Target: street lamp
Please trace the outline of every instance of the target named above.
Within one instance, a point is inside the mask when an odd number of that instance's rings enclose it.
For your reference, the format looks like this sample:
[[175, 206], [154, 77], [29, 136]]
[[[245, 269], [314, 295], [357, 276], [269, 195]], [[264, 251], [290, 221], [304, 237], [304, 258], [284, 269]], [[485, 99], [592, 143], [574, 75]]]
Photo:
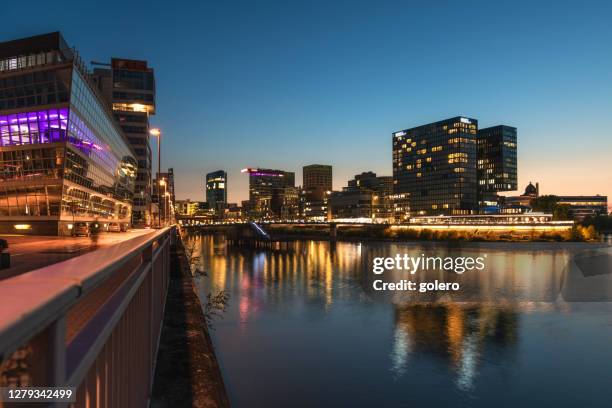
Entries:
[[168, 208], [170, 204], [170, 193], [166, 191], [164, 195], [164, 219], [165, 225], [167, 225], [169, 216]]
[[[149, 132], [151, 136], [157, 137], [158, 157], [158, 165], [157, 178], [159, 184], [161, 182], [160, 178], [161, 168], [161, 130], [158, 128], [150, 128]], [[161, 208], [158, 211], [158, 225], [161, 226]], [[158, 187], [158, 204], [161, 204], [161, 200], [159, 200], [159, 197], [161, 193], [161, 185]], [[151, 209], [150, 210], [150, 214], [152, 214]]]
[[[166, 180], [163, 178], [159, 180], [159, 182], [160, 186], [165, 186], [164, 187], [164, 195], [163, 193], [164, 201], [163, 205], [164, 209], [164, 226], [166, 223], [167, 218], [166, 213], [166, 203], [167, 185]], [[160, 207], [161, 205], [161, 198], [162, 196], [161, 191], [161, 187], [160, 188], [158, 192], [159, 201]], [[161, 212], [161, 207], [160, 209], [160, 214]]]

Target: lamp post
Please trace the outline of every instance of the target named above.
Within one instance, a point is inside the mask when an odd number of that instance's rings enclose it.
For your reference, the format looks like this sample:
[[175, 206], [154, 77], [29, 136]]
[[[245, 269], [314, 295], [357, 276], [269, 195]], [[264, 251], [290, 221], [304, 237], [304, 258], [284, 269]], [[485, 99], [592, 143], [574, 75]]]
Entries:
[[[149, 132], [151, 135], [157, 137], [158, 157], [158, 164], [157, 179], [158, 183], [161, 183], [160, 177], [161, 169], [161, 130], [158, 128], [151, 128]], [[158, 225], [161, 226], [161, 207], [158, 210]], [[161, 192], [161, 184], [158, 187], [158, 205], [161, 205], [161, 200], [159, 199]]]
[[164, 203], [165, 207], [164, 209], [165, 221], [166, 226], [168, 223], [169, 213], [168, 208], [170, 204], [170, 193], [166, 191], [164, 195], [165, 199]]
[[[164, 219], [164, 226], [165, 226], [167, 218], [166, 213], [166, 203], [167, 183], [166, 181], [163, 177], [160, 181], [159, 179], [160, 188], [158, 194], [160, 207], [161, 205], [161, 196], [162, 198], [161, 190], [161, 186], [164, 186], [164, 192], [163, 196], [164, 202], [163, 201]], [[161, 213], [161, 207], [160, 209], [160, 215]]]

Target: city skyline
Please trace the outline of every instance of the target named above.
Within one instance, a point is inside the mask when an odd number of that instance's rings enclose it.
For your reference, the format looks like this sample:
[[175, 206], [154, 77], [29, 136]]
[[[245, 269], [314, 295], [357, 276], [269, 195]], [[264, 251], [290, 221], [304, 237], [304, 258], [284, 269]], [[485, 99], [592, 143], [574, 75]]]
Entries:
[[[519, 129], [518, 192], [530, 181], [539, 181], [544, 194], [599, 194], [612, 196], [612, 165], [607, 158], [612, 148], [605, 117], [612, 107], [609, 96], [612, 59], [604, 52], [612, 37], [607, 21], [612, 7], [602, 2], [590, 8], [576, 9], [569, 3], [506, 6], [483, 3], [435, 8], [386, 3], [384, 8], [362, 3], [349, 6], [322, 4], [312, 6], [269, 3], [263, 6], [246, 5], [237, 9], [221, 4], [194, 5], [190, 13], [153, 4], [149, 10], [126, 4], [126, 15], [76, 2], [62, 9], [43, 2], [28, 26], [4, 31], [2, 41], [58, 30], [79, 50], [85, 61], [107, 61], [114, 56], [147, 60], [156, 70], [159, 100], [158, 113], [151, 122], [162, 129], [167, 141], [162, 152], [162, 168], [175, 168], [177, 197], [204, 201], [201, 178], [210, 171], [224, 169], [228, 172], [228, 202], [239, 202], [248, 198], [248, 179], [239, 170], [250, 165], [294, 171], [299, 184], [302, 166], [317, 162], [334, 166], [334, 189], [339, 189], [356, 174], [369, 170], [381, 175], [392, 175], [391, 148], [388, 136], [391, 132], [459, 115], [480, 118], [479, 128], [508, 122]], [[136, 36], [129, 17], [137, 11], [144, 21], [155, 21], [162, 8], [170, 24], [139, 25]], [[8, 21], [14, 21], [25, 12], [24, 6], [10, 4], [4, 10]], [[468, 31], [457, 30], [457, 20], [470, 22]], [[116, 30], [108, 30], [109, 19], [117, 20]]]

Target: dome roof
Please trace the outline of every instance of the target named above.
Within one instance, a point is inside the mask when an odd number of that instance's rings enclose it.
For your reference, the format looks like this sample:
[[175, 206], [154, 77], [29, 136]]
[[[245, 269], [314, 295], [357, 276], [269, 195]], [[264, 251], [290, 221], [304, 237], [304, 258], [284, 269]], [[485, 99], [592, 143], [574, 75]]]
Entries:
[[525, 190], [524, 195], [528, 196], [529, 195], [537, 195], [537, 188], [530, 182], [527, 186]]

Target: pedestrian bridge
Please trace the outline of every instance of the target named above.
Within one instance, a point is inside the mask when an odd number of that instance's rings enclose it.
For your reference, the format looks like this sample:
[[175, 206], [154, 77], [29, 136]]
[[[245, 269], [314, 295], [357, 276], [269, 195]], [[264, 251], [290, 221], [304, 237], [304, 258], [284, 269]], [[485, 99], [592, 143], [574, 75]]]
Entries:
[[0, 386], [69, 386], [76, 388], [76, 407], [143, 407], [149, 404], [157, 352], [170, 273], [170, 246], [175, 244], [176, 234], [175, 228], [166, 228], [127, 241], [11, 278], [0, 281], [0, 297], [2, 304], [0, 311]]

